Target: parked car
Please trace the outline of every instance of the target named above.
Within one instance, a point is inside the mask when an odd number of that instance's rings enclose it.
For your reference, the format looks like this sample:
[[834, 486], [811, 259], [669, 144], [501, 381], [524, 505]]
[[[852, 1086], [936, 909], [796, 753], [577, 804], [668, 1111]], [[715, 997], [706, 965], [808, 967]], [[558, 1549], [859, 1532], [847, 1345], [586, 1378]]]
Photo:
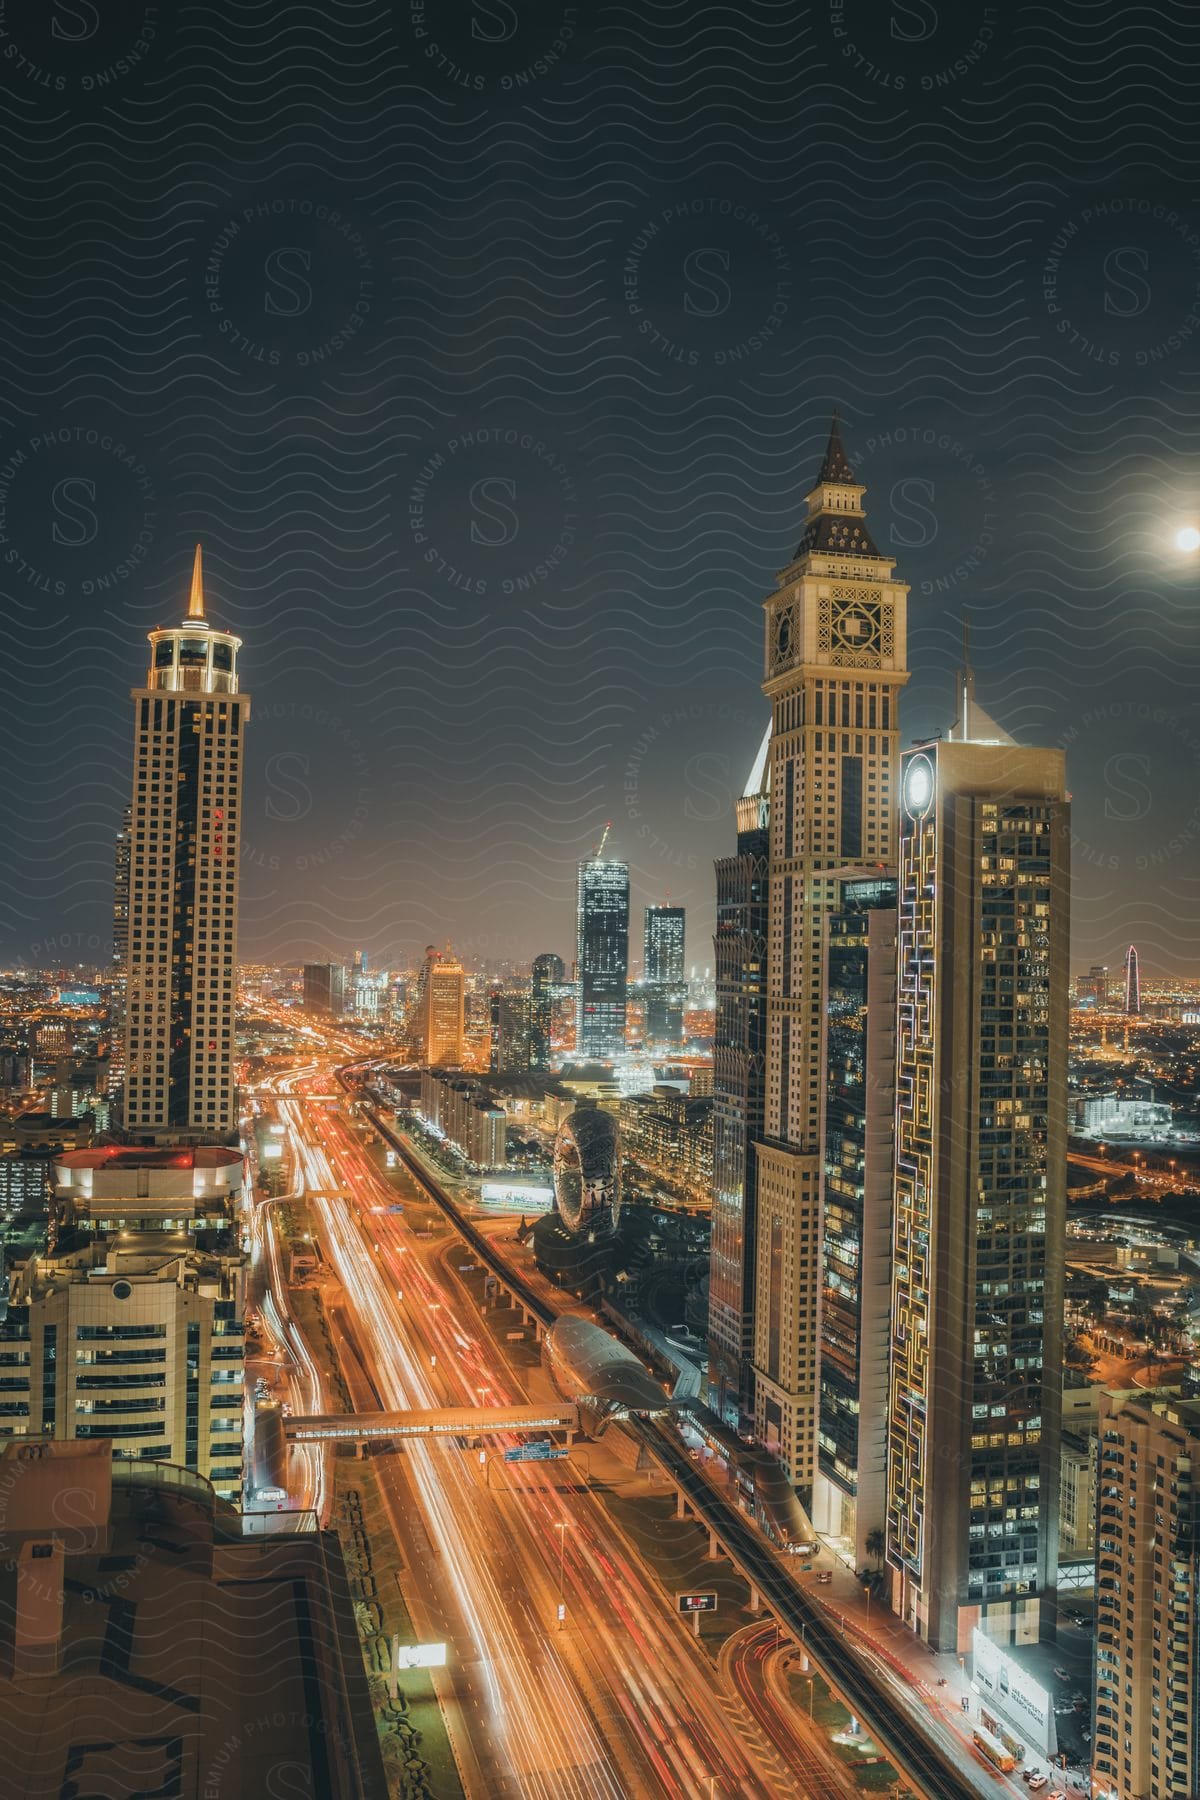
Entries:
[[1053, 1672], [1056, 1680], [1064, 1683], [1070, 1681], [1071, 1677], [1068, 1671], [1064, 1668], [1060, 1666], [1054, 1668]]

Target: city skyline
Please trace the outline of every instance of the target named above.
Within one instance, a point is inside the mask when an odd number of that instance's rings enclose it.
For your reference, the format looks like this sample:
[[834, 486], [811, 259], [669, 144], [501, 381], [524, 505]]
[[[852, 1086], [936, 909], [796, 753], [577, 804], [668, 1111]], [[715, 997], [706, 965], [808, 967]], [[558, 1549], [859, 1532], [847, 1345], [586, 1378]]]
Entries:
[[796, 1800], [1177, 1800], [1200, 1792], [1200, 819], [1199, 211], [1195, 205], [1200, 28], [1184, 9], [913, 0], [715, 0], [705, 7], [338, 0], [318, 9], [48, 0], [0, 19], [6, 160], [0, 458], [0, 733], [0, 1603], [0, 1800], [12, 1793], [305, 1794], [312, 1800]]

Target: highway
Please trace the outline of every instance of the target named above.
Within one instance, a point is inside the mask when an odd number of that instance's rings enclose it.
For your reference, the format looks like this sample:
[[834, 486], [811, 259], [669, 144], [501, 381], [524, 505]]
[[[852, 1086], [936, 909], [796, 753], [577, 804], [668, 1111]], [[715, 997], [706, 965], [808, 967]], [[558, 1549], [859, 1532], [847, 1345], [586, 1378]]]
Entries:
[[[764, 1800], [780, 1791], [771, 1776], [772, 1746], [741, 1713], [732, 1689], [728, 1708], [713, 1705], [718, 1676], [596, 1494], [562, 1464], [507, 1466], [500, 1457], [422, 1441], [375, 1462], [404, 1563], [405, 1596], [418, 1628], [450, 1642], [451, 1665], [436, 1677], [463, 1782], [471, 1796], [528, 1796], [530, 1800], [623, 1800], [632, 1796]], [[361, 1128], [336, 1104], [299, 1093], [279, 1095], [278, 1106], [316, 1237], [338, 1287], [326, 1307], [356, 1407], [377, 1411], [519, 1403], [527, 1399], [503, 1352], [479, 1333], [473, 1301], [437, 1264], [436, 1249], [390, 1208], [398, 1192], [363, 1146]], [[287, 1312], [278, 1258], [267, 1257], [277, 1311]], [[324, 1071], [306, 1084], [329, 1086]]]
[[[787, 1633], [813, 1657], [834, 1688], [914, 1786], [934, 1800], [974, 1800], [997, 1791], [998, 1773], [974, 1758], [961, 1736], [946, 1726], [911, 1689], [905, 1690], [882, 1658], [844, 1635], [831, 1621], [829, 1613], [799, 1586], [785, 1560], [751, 1523], [697, 1469], [671, 1427], [651, 1420], [631, 1419], [625, 1429], [634, 1431], [690, 1500], [699, 1516], [711, 1527], [742, 1573], [755, 1584]], [[555, 1314], [523, 1278], [504, 1263], [487, 1237], [459, 1215], [447, 1196], [378, 1112], [371, 1120], [479, 1256], [543, 1323], [551, 1323]]]

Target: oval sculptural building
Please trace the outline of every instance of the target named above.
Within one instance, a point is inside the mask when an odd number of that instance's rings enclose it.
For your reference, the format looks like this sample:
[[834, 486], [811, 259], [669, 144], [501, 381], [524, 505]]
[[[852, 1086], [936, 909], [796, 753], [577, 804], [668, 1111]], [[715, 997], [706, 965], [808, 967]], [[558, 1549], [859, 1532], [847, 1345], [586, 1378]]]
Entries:
[[564, 1226], [574, 1235], [615, 1230], [620, 1212], [620, 1167], [618, 1126], [613, 1116], [594, 1105], [578, 1105], [562, 1123], [556, 1136], [554, 1154], [554, 1185], [557, 1213]]

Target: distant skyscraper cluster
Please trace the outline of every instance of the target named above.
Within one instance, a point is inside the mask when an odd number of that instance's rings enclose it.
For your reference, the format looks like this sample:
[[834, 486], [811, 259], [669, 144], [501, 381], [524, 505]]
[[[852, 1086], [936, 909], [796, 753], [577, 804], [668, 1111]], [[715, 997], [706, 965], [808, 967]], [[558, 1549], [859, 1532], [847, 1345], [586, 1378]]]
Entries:
[[906, 587], [875, 545], [835, 419], [796, 555], [766, 602], [767, 741], [739, 808], [737, 854], [717, 863], [715, 1130], [710, 1299], [710, 1392], [719, 1410], [778, 1453], [820, 1530], [843, 1542], [858, 1564], [884, 1547], [896, 1610], [937, 1648], [968, 1651], [974, 1626], [1007, 1643], [1051, 1634], [1056, 1573], [1066, 1141], [1067, 806], [1062, 752], [1020, 749], [976, 704], [970, 667], [963, 667], [956, 724], [947, 738], [899, 755], [899, 697], [906, 680]]

